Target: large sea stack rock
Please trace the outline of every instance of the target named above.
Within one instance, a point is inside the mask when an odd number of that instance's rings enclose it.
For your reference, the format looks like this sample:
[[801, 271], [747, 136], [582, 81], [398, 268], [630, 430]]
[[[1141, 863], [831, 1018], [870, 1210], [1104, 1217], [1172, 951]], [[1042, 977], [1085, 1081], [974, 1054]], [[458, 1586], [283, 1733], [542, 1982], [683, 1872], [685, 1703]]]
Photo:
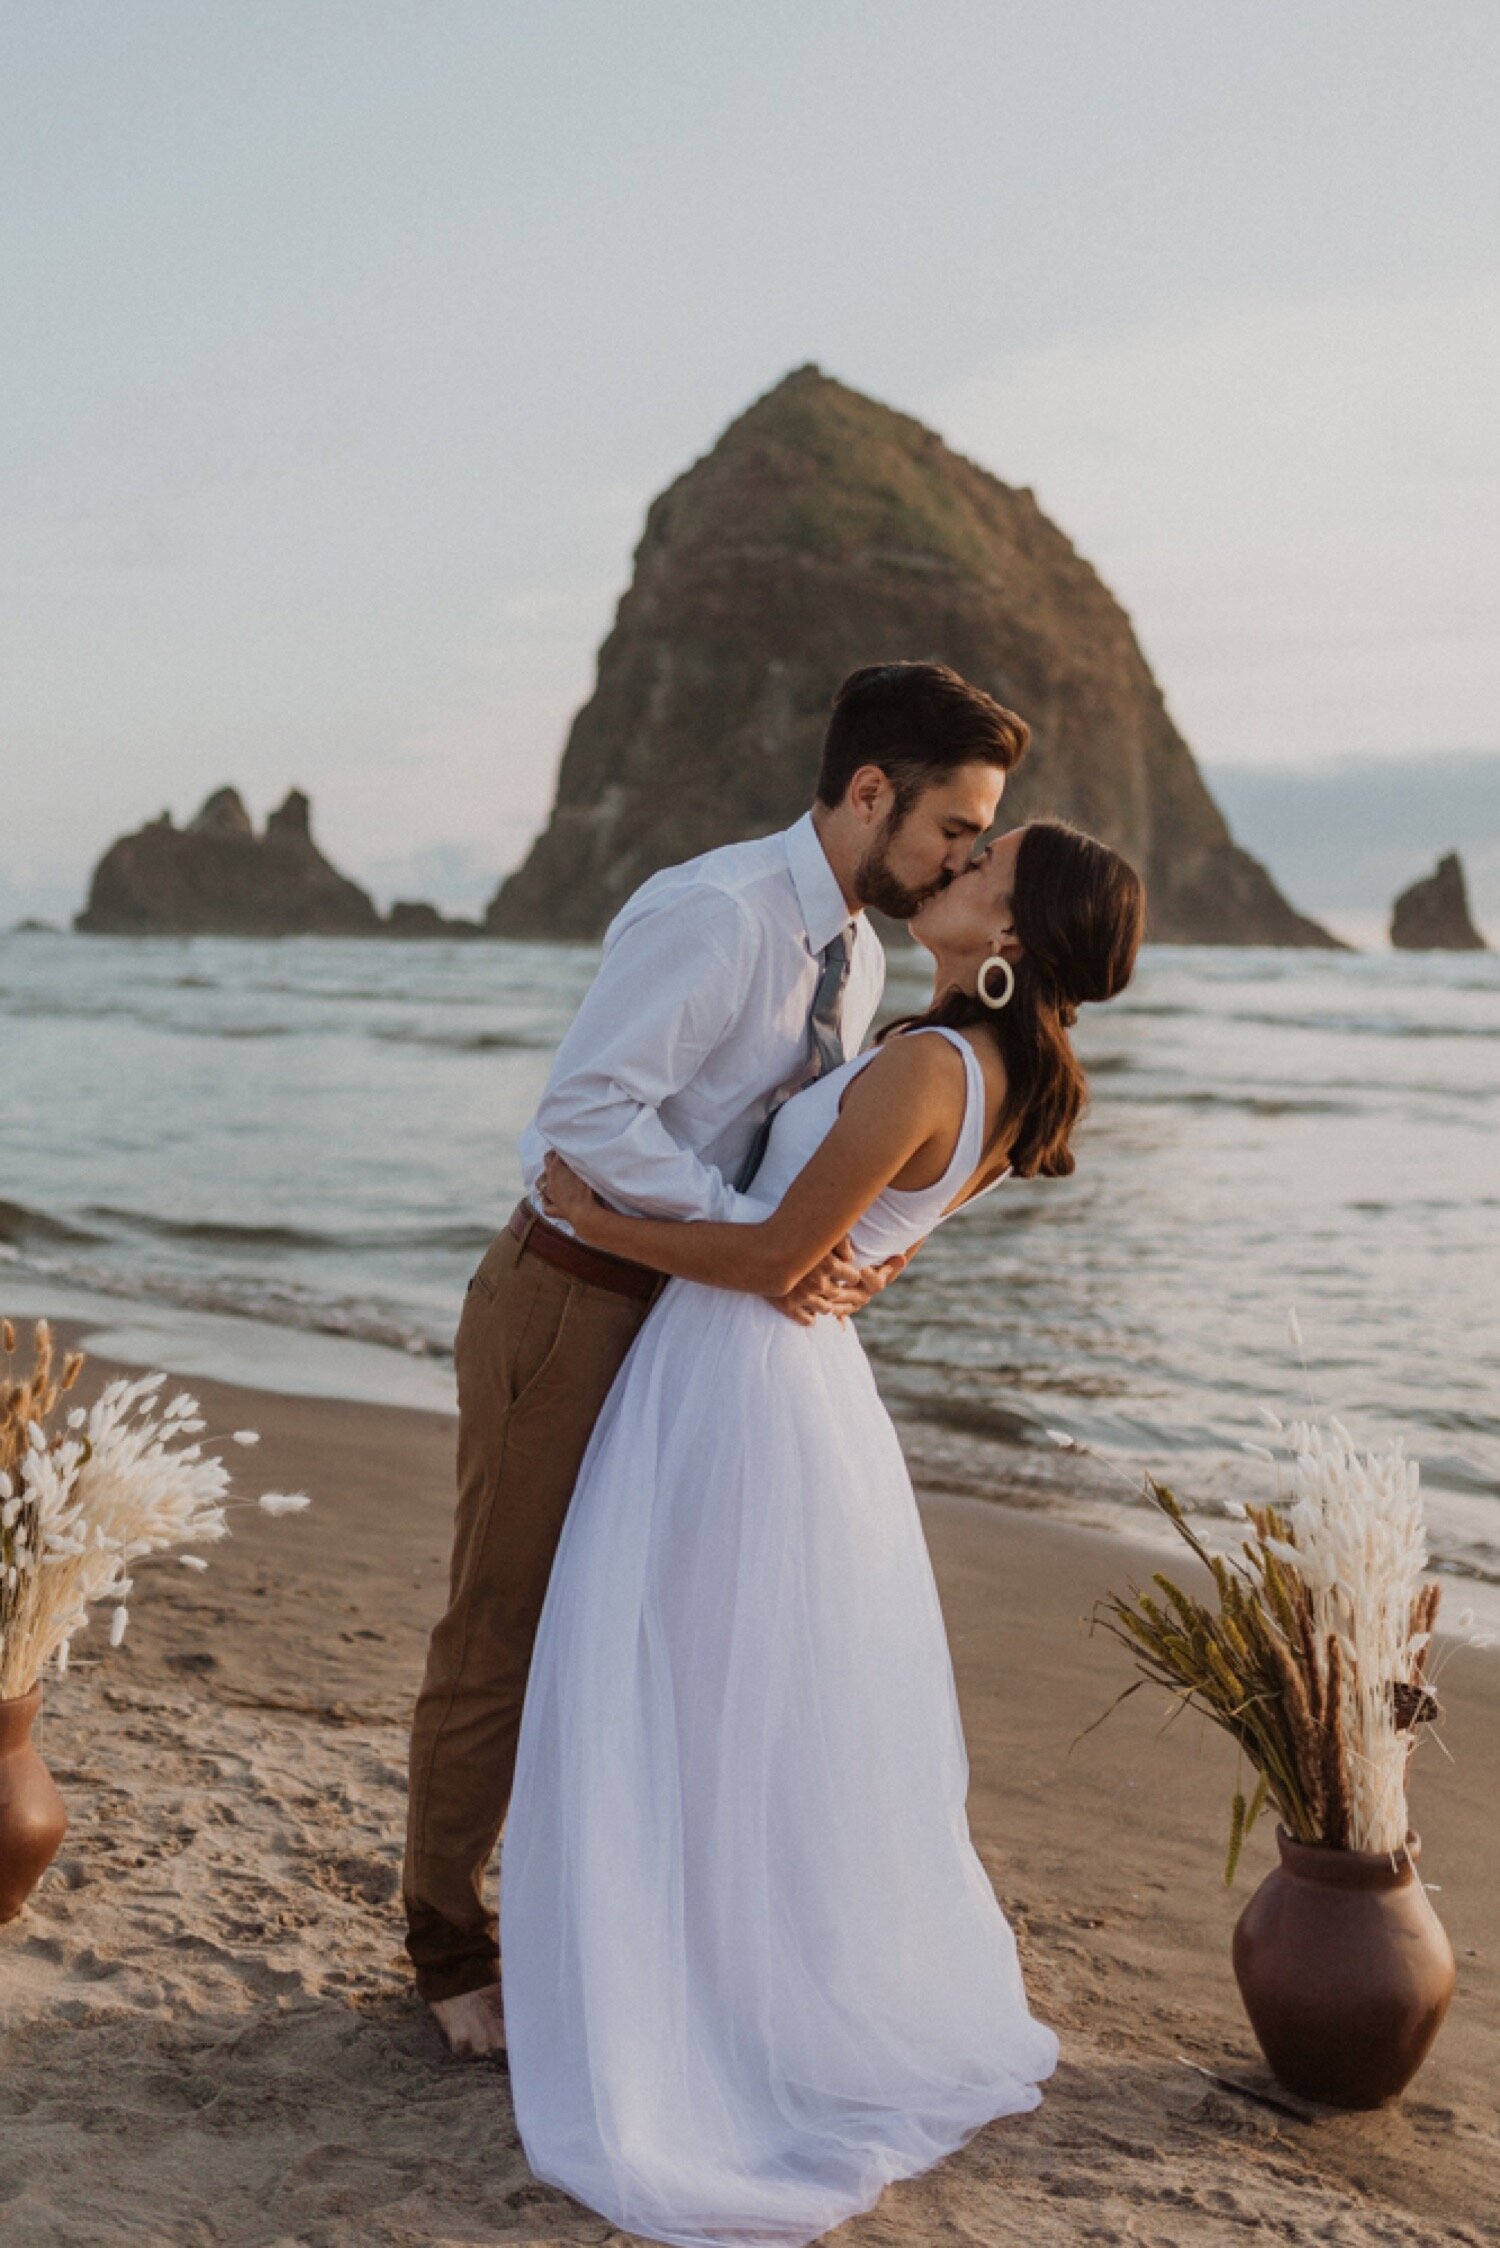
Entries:
[[640, 881], [665, 864], [790, 823], [810, 802], [830, 699], [845, 674], [871, 661], [940, 659], [1020, 712], [1033, 726], [1033, 748], [1005, 790], [1005, 823], [1049, 813], [1069, 817], [1126, 853], [1148, 879], [1152, 936], [1162, 941], [1336, 945], [1338, 941], [1287, 904], [1262, 866], [1237, 847], [1169, 715], [1124, 611], [1027, 490], [1013, 489], [947, 448], [935, 433], [806, 366], [792, 372], [733, 423], [713, 449], [651, 504], [630, 584], [599, 657], [596, 689], [571, 727], [550, 825], [490, 905], [486, 926], [499, 935], [594, 937]]
[[295, 789], [269, 818], [264, 834], [257, 836], [238, 792], [224, 787], [212, 793], [188, 827], [176, 830], [169, 815], [113, 843], [95, 869], [87, 906], [74, 923], [81, 931], [110, 934], [203, 934], [269, 937], [300, 934], [369, 935], [380, 929], [379, 915], [369, 894], [330, 865], [311, 838], [309, 799]]
[[1441, 856], [1432, 874], [1409, 886], [1394, 902], [1390, 932], [1391, 944], [1398, 949], [1459, 951], [1488, 949], [1471, 917], [1462, 865], [1456, 851]]

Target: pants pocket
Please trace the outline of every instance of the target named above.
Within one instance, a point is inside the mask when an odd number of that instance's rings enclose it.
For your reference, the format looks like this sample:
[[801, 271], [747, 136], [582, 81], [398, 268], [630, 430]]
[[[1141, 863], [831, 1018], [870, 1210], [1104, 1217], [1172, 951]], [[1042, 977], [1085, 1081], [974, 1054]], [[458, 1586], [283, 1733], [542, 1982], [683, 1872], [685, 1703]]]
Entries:
[[509, 1410], [514, 1414], [537, 1389], [560, 1359], [576, 1292], [572, 1282], [564, 1282], [560, 1296], [547, 1288], [539, 1289], [532, 1303], [530, 1314], [516, 1345], [507, 1386]]
[[508, 1414], [556, 1361], [574, 1292], [574, 1282], [533, 1256], [523, 1256], [513, 1235], [499, 1235], [468, 1283], [455, 1340], [455, 1360], [461, 1412], [494, 1424], [498, 1416]]

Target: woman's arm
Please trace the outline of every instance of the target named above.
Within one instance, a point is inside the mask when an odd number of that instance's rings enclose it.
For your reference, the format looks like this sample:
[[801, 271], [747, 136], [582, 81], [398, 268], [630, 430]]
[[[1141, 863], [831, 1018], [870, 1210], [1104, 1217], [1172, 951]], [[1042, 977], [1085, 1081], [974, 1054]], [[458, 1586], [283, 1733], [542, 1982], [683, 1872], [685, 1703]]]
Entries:
[[951, 1156], [964, 1111], [967, 1082], [963, 1059], [945, 1038], [906, 1035], [892, 1040], [853, 1078], [835, 1125], [773, 1212], [755, 1224], [637, 1218], [609, 1208], [555, 1156], [549, 1158], [541, 1187], [548, 1214], [564, 1219], [587, 1243], [679, 1277], [770, 1297], [783, 1296], [842, 1239], [883, 1189], [908, 1170], [938, 1175]]

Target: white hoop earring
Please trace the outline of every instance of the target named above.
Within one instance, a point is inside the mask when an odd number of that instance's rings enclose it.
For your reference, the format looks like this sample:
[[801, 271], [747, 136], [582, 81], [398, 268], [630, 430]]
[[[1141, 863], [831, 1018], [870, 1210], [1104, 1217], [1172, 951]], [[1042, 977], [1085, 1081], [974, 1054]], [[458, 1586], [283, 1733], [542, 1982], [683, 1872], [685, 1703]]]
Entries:
[[[1009, 1003], [1015, 992], [1015, 974], [1011, 963], [1005, 956], [997, 952], [985, 960], [979, 971], [977, 979], [977, 995], [984, 1007], [997, 1012]], [[997, 968], [1003, 971], [1006, 980], [1003, 996], [997, 997], [991, 995], [988, 981], [991, 971]]]

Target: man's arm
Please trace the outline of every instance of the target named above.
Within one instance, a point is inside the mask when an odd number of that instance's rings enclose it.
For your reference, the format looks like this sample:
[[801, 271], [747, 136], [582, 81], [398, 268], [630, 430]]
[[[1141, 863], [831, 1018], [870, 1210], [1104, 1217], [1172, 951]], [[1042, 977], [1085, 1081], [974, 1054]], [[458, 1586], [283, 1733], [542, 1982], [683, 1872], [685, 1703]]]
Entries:
[[535, 1132], [605, 1199], [658, 1217], [732, 1219], [741, 1200], [716, 1171], [673, 1139], [660, 1120], [659, 1105], [689, 1083], [708, 1055], [732, 1032], [749, 995], [759, 933], [731, 896], [706, 888], [681, 890], [625, 908], [610, 931], [598, 973], [558, 1051], [535, 1117]]
[[[744, 1198], [665, 1130], [657, 1111], [660, 1102], [688, 1083], [708, 1054], [735, 1030], [752, 985], [759, 931], [726, 894], [703, 888], [627, 904], [610, 929], [599, 971], [558, 1051], [535, 1117], [522, 1144], [529, 1187], [538, 1181], [546, 1148], [554, 1148], [604, 1200], [657, 1217], [732, 1220], [744, 1209]], [[806, 1325], [825, 1313], [846, 1316], [862, 1306], [895, 1272], [886, 1266], [863, 1273], [840, 1243], [777, 1302], [786, 1315]]]

